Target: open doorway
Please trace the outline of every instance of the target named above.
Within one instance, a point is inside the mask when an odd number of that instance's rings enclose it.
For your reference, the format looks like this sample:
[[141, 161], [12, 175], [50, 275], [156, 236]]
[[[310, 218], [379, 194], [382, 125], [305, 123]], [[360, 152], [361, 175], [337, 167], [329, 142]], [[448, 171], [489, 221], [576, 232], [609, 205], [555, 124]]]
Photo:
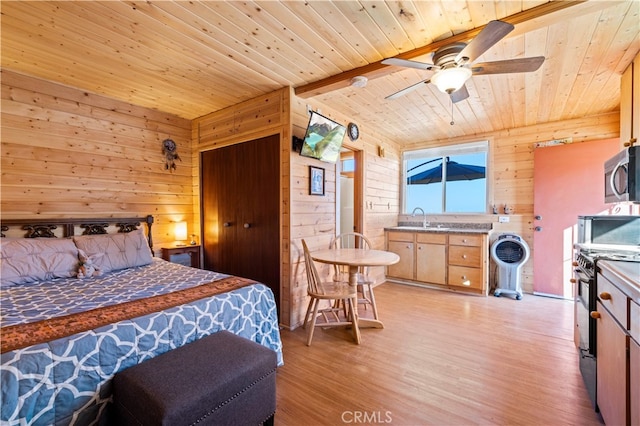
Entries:
[[353, 150], [343, 147], [337, 169], [337, 182], [338, 180], [336, 199], [336, 233], [355, 232], [363, 233], [363, 175], [363, 151], [359, 150]]

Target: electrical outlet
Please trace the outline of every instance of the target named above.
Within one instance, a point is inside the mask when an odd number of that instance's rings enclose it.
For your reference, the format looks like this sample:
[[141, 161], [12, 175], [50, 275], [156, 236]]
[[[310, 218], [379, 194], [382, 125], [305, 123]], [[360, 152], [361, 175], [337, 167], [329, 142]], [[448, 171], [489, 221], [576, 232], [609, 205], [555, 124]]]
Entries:
[[508, 223], [510, 220], [511, 219], [507, 216], [499, 216], [499, 223]]

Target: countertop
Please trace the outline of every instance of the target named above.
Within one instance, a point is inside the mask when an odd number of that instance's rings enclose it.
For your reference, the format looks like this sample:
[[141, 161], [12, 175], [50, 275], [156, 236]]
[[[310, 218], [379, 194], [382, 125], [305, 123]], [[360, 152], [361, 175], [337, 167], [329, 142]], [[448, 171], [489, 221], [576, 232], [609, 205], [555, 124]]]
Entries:
[[489, 229], [466, 228], [451, 226], [453, 227], [441, 226], [443, 227], [431, 226], [425, 228], [421, 226], [397, 226], [395, 227], [391, 227], [385, 228], [385, 231], [394, 231], [418, 233], [444, 233], [451, 234], [455, 233], [472, 234], [488, 234], [493, 230]]
[[640, 262], [634, 261], [625, 261], [603, 260], [596, 263], [600, 269], [600, 273], [608, 279], [636, 303], [640, 304]]

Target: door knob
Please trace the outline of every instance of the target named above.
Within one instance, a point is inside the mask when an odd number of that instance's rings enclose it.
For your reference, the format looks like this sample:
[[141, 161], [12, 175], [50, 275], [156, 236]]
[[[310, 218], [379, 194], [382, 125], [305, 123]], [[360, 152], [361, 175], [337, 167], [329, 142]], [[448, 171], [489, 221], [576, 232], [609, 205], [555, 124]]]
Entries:
[[250, 223], [244, 223], [244, 225], [243, 225], [245, 229], [249, 229], [251, 227]]
[[540, 220], [543, 218], [539, 215], [536, 215], [535, 218], [535, 220]]
[[223, 227], [230, 227], [231, 225], [231, 223], [229, 222], [224, 222], [223, 225]]
[[533, 229], [538, 232], [542, 231], [542, 227], [538, 226], [537, 226]]

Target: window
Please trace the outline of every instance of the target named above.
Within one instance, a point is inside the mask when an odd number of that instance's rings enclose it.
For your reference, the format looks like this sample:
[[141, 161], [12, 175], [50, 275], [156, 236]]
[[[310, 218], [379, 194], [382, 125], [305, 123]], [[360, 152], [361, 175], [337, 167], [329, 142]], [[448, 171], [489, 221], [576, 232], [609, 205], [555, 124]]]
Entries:
[[342, 164], [341, 171], [347, 173], [353, 173], [355, 170], [355, 160], [352, 156], [350, 157], [344, 158], [341, 160]]
[[[488, 152], [488, 141], [483, 141], [458, 145], [403, 152], [403, 173], [404, 213], [411, 214], [415, 208], [420, 207], [427, 213], [435, 214], [448, 213], [487, 213], [487, 185], [486, 172]], [[442, 180], [445, 175], [447, 180]]]

